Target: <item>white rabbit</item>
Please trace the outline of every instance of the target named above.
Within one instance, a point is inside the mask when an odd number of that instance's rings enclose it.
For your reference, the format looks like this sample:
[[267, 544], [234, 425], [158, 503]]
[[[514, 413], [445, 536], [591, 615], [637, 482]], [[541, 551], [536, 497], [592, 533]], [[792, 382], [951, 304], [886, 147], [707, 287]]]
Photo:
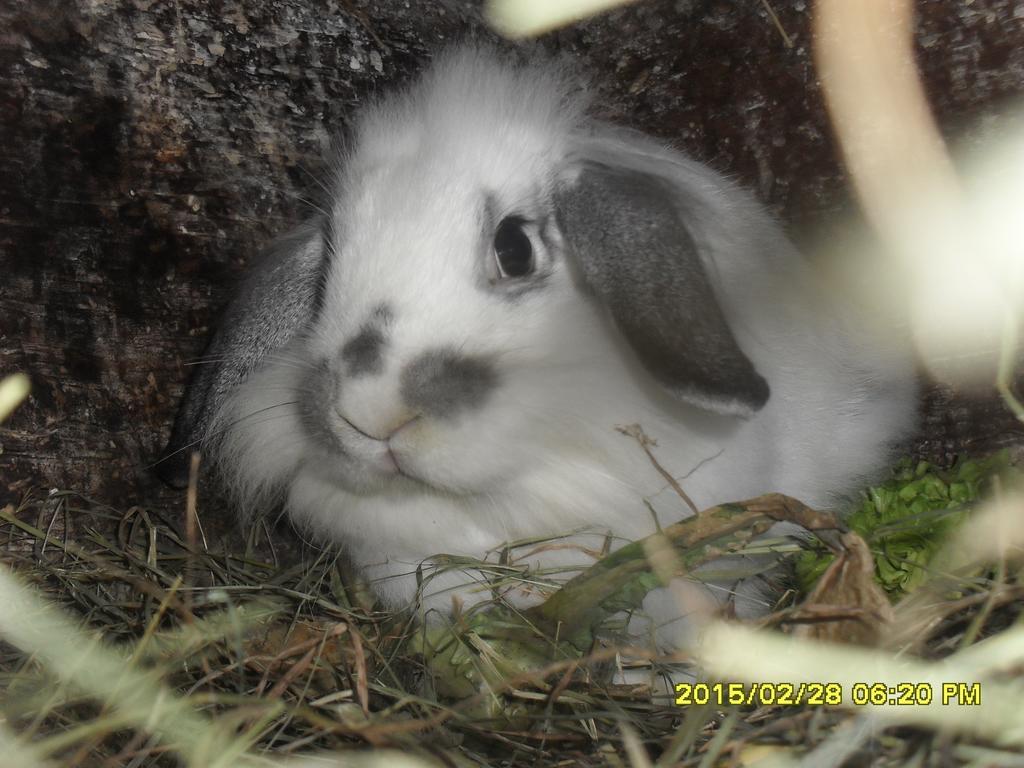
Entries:
[[[440, 56], [413, 86], [362, 110], [334, 181], [328, 215], [306, 223], [277, 243], [250, 271], [208, 349], [214, 362], [195, 376], [179, 414], [167, 455], [199, 442], [247, 514], [282, 506], [301, 529], [342, 547], [389, 605], [409, 605], [435, 554], [495, 559], [502, 543], [579, 532], [573, 542], [599, 552], [608, 536], [615, 545], [644, 537], [662, 526], [690, 514], [639, 445], [616, 428], [637, 423], [656, 443], [652, 452], [700, 508], [775, 491], [824, 507], [887, 464], [892, 444], [908, 435], [915, 422], [915, 383], [909, 358], [879, 346], [813, 280], [812, 272], [759, 204], [724, 177], [656, 141], [587, 116], [585, 93], [556, 63], [513, 64], [487, 49], [461, 48]], [[491, 594], [479, 588], [480, 572], [450, 568], [420, 586], [425, 606], [447, 608], [454, 593], [471, 603]], [[590, 562], [582, 550], [540, 546], [526, 559], [544, 566]]]

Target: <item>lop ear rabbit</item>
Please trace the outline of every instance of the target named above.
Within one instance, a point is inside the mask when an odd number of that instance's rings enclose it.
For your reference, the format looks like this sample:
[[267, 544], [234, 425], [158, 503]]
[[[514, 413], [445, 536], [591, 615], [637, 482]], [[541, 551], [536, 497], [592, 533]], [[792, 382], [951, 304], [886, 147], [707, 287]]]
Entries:
[[[543, 565], [582, 564], [611, 536], [616, 545], [651, 534], [656, 527], [690, 514], [638, 445], [616, 428], [637, 423], [655, 442], [654, 453], [700, 508], [776, 490], [819, 506], [850, 490], [889, 461], [888, 448], [913, 427], [915, 386], [907, 358], [874, 345], [836, 301], [823, 298], [807, 266], [759, 205], [722, 176], [654, 140], [588, 117], [583, 92], [559, 65], [515, 65], [486, 50], [465, 47], [440, 56], [416, 84], [362, 111], [332, 187], [329, 215], [303, 224], [250, 270], [209, 349], [212, 361], [190, 384], [167, 454], [199, 442], [245, 511], [283, 505], [294, 522], [316, 536], [340, 544], [391, 604], [408, 604], [417, 594], [417, 572], [443, 553], [478, 558], [508, 542], [574, 533], [576, 548], [540, 547], [527, 558]], [[471, 602], [481, 598], [479, 571], [447, 569], [425, 584], [420, 595], [428, 606], [448, 607], [452, 592]]]

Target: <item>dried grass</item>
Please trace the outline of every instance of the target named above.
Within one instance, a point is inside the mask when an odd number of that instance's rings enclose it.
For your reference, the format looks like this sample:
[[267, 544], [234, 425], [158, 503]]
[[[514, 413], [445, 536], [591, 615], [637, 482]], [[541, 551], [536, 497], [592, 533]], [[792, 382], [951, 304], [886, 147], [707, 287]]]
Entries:
[[[1002, 566], [967, 569], [957, 582], [938, 582], [912, 616], [917, 633], [880, 650], [845, 647], [755, 630], [736, 623], [709, 622], [696, 653], [715, 680], [804, 683], [832, 679], [850, 690], [854, 682], [981, 682], [981, 707], [808, 707], [695, 705], [681, 709], [643, 687], [609, 685], [603, 675], [624, 659], [664, 665], [643, 650], [606, 647], [589, 632], [606, 617], [580, 614], [588, 589], [619, 590], [639, 573], [652, 574], [650, 543], [607, 560], [568, 584], [562, 597], [521, 615], [501, 605], [460, 617], [451, 628], [433, 628], [425, 641], [406, 616], [364, 610], [352, 599], [336, 558], [323, 554], [300, 566], [270, 563], [254, 551], [217, 551], [200, 537], [192, 546], [174, 523], [137, 507], [122, 512], [68, 492], [52, 492], [0, 510], [0, 524], [8, 570], [0, 571], [0, 685], [6, 725], [0, 736], [6, 765], [275, 765], [339, 754], [396, 766], [395, 749], [412, 765], [745, 765], [767, 748], [774, 765], [812, 759], [836, 765], [853, 754], [879, 765], [922, 765], [941, 756], [949, 764], [1019, 765], [1024, 713], [1012, 703], [1020, 698], [1024, 634], [1013, 626], [1020, 612], [1021, 588], [1004, 545]], [[664, 532], [684, 559], [712, 536], [749, 525], [768, 507], [728, 505], [717, 529], [702, 535], [695, 526]], [[86, 535], [71, 543], [45, 532], [67, 514]], [[454, 668], [466, 677], [460, 695], [446, 697], [444, 676]], [[559, 612], [568, 608], [576, 631], [552, 637]], [[448, 650], [430, 655], [431, 642]]]

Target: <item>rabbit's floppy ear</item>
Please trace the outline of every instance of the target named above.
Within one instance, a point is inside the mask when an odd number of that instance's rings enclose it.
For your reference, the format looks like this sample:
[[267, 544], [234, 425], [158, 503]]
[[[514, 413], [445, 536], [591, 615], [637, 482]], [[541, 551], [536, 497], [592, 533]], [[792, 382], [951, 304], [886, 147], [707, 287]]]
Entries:
[[686, 194], [669, 177], [623, 162], [617, 163], [613, 153], [599, 153], [599, 160], [584, 159], [556, 193], [555, 202], [560, 230], [583, 283], [603, 304], [645, 368], [665, 389], [681, 399], [721, 413], [749, 414], [763, 407], [769, 396], [769, 386], [738, 345], [718, 303], [697, 246], [686, 225]]
[[304, 223], [271, 244], [249, 268], [226, 310], [199, 366], [191, 378], [178, 411], [169, 442], [156, 466], [157, 474], [172, 487], [184, 487], [188, 482], [190, 451], [204, 440], [213, 418], [237, 384], [256, 368], [267, 354], [285, 345], [312, 322], [315, 315], [325, 259], [326, 244], [322, 218], [315, 218]]

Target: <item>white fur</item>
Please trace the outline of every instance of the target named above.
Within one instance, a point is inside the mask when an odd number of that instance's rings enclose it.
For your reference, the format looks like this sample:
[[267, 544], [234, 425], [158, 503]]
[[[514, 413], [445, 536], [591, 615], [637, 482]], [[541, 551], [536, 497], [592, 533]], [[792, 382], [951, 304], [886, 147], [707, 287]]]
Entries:
[[[293, 520], [312, 535], [341, 545], [390, 604], [405, 605], [415, 598], [418, 568], [436, 554], [496, 559], [503, 542], [589, 531], [573, 540], [588, 551], [554, 548], [532, 553], [524, 560], [546, 566], [589, 562], [610, 534], [615, 546], [656, 531], [647, 500], [664, 526], [689, 514], [636, 442], [616, 428], [637, 423], [657, 444], [652, 450], [700, 508], [777, 490], [819, 507], [852, 490], [890, 461], [889, 446], [913, 427], [915, 389], [909, 361], [860, 331], [834, 297], [822, 297], [809, 269], [754, 200], [719, 175], [672, 150], [588, 118], [569, 77], [552, 64], [513, 68], [485, 52], [466, 50], [445, 57], [412, 88], [363, 112], [350, 151], [342, 160], [332, 215], [338, 243], [326, 281], [324, 305], [316, 323], [247, 378], [215, 416], [210, 434], [223, 434], [216, 459], [243, 507], [256, 511], [279, 497]], [[581, 158], [605, 158], [664, 176], [697, 196], [703, 208], [693, 235], [701, 250], [736, 340], [772, 389], [767, 405], [747, 419], [674, 401], [641, 368], [600, 307], [580, 294], [560, 253], [540, 255], [555, 264], [549, 285], [509, 303], [477, 283], [483, 193], [493, 193], [504, 213], [541, 207]], [[371, 447], [350, 434], [352, 458], [339, 460], [310, 439], [298, 416], [306, 370], [333, 357], [381, 302], [394, 309], [382, 374], [355, 379], [341, 389], [339, 407], [368, 434], [386, 433], [409, 418], [397, 387], [402, 366], [426, 349], [444, 346], [495, 358], [501, 384], [484, 405], [453, 420], [418, 419], [392, 441], [409, 477], [384, 475], [372, 469]], [[453, 593], [472, 603], [484, 596], [478, 572], [445, 571], [422, 589], [427, 607], [447, 608]]]

